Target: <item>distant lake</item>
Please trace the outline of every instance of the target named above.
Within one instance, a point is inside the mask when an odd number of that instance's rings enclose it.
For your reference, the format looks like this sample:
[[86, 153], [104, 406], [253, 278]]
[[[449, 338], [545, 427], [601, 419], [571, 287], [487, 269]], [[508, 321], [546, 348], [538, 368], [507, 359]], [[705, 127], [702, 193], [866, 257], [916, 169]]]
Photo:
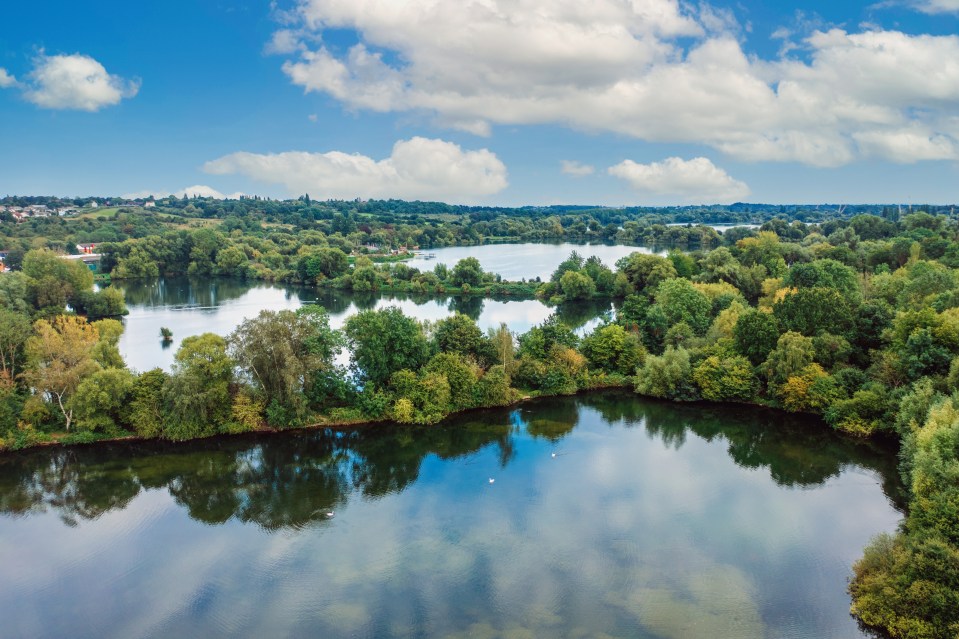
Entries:
[[873, 534], [896, 529], [902, 501], [894, 450], [838, 435], [815, 420], [737, 406], [668, 404], [614, 391], [536, 401], [513, 409], [477, 411], [423, 429], [387, 424], [340, 433], [320, 431], [214, 439], [184, 443], [137, 442], [0, 454], [0, 632], [4, 637], [139, 638], [370, 638], [843, 639], [864, 637], [848, 612], [850, 567]]
[[451, 247], [424, 250], [422, 254], [433, 254], [433, 258], [418, 257], [404, 263], [424, 271], [432, 270], [438, 263], [451, 267], [463, 258], [476, 257], [485, 270], [499, 275], [504, 279], [514, 281], [522, 280], [549, 279], [559, 264], [574, 251], [584, 258], [596, 256], [611, 269], [615, 269], [616, 261], [634, 252], [650, 254], [656, 252], [646, 247], [616, 245], [559, 243], [555, 244], [532, 243], [494, 244], [473, 246]]
[[[540, 323], [555, 312], [567, 323], [581, 332], [588, 331], [598, 323], [600, 315], [611, 310], [610, 303], [586, 302], [566, 304], [552, 308], [537, 300], [496, 300], [475, 296], [439, 298], [368, 294], [220, 278], [197, 278], [174, 277], [143, 281], [117, 281], [112, 285], [124, 291], [130, 313], [123, 320], [125, 328], [118, 347], [131, 369], [143, 371], [156, 367], [170, 369], [175, 351], [185, 337], [210, 332], [225, 336], [234, 330], [244, 319], [254, 317], [262, 310], [296, 309], [305, 304], [319, 304], [330, 313], [332, 326], [340, 329], [348, 317], [362, 310], [398, 306], [406, 314], [420, 320], [439, 320], [458, 311], [473, 318], [484, 331], [505, 322], [514, 332], [521, 333]], [[164, 346], [159, 337], [161, 326], [173, 330], [173, 343]]]
[[669, 223], [665, 226], [676, 227], [699, 226], [705, 226], [713, 229], [719, 232], [724, 232], [733, 228], [756, 229], [760, 228], [760, 225], [756, 224], [750, 224], [746, 223], [740, 224], [713, 224], [691, 223], [682, 222], [684, 223]]

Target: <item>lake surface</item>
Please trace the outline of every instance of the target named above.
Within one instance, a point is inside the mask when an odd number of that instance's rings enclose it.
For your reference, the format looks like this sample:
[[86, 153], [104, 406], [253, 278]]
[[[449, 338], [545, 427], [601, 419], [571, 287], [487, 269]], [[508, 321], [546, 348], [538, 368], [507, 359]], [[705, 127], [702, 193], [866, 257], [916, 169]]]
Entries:
[[[612, 304], [592, 301], [565, 304], [551, 308], [537, 300], [496, 300], [475, 296], [440, 298], [363, 294], [322, 289], [218, 278], [195, 279], [177, 277], [146, 281], [117, 282], [113, 285], [124, 291], [130, 313], [123, 320], [126, 329], [119, 342], [120, 351], [130, 368], [141, 371], [159, 367], [169, 370], [176, 350], [185, 337], [210, 332], [225, 336], [234, 330], [244, 319], [254, 317], [262, 310], [296, 309], [304, 304], [317, 303], [330, 313], [332, 327], [340, 328], [349, 316], [366, 309], [396, 306], [409, 316], [422, 320], [439, 320], [458, 311], [472, 317], [484, 331], [505, 321], [513, 332], [524, 333], [555, 312], [567, 323], [583, 332], [591, 330], [599, 321], [599, 317], [612, 309]], [[160, 337], [160, 327], [169, 327], [175, 336], [171, 344], [162, 344]]]
[[404, 263], [423, 271], [432, 270], [438, 263], [451, 267], [463, 258], [474, 257], [479, 260], [485, 271], [498, 274], [504, 279], [513, 281], [542, 279], [548, 280], [559, 264], [574, 251], [584, 258], [595, 256], [614, 271], [616, 261], [634, 252], [665, 254], [645, 247], [616, 245], [559, 243], [555, 244], [535, 243], [518, 243], [514, 244], [498, 244], [428, 249], [423, 251], [423, 255], [433, 255], [433, 258], [417, 257]]
[[871, 535], [896, 528], [900, 499], [895, 452], [841, 437], [817, 423], [752, 409], [650, 402], [622, 391], [536, 401], [517, 408], [474, 412], [425, 429], [382, 425], [341, 434], [319, 431], [214, 439], [177, 445], [145, 442], [0, 455], [0, 616], [4, 637], [343, 637], [720, 639], [862, 637], [848, 610], [846, 578]]

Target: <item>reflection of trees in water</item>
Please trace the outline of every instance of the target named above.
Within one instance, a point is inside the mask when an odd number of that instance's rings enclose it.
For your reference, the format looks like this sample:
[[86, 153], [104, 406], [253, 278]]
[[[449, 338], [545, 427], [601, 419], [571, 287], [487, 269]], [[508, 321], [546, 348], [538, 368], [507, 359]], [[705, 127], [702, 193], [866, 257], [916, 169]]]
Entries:
[[564, 302], [556, 306], [555, 313], [560, 320], [572, 329], [576, 329], [585, 325], [592, 320], [603, 315], [611, 312], [612, 306], [609, 300], [587, 299], [581, 300]]
[[472, 454], [489, 445], [497, 444], [504, 466], [514, 455], [510, 424], [503, 411], [496, 412], [442, 428], [364, 428], [344, 434], [327, 431], [292, 433], [277, 437], [203, 440], [180, 445], [152, 442], [127, 445], [108, 444], [91, 449], [74, 448], [0, 456], [0, 512], [17, 516], [54, 510], [68, 523], [100, 517], [104, 512], [124, 507], [144, 489], [166, 489], [195, 520], [218, 525], [234, 518], [272, 530], [303, 526], [328, 519], [328, 513], [344, 505], [352, 489], [372, 499], [405, 489], [417, 479], [424, 458], [431, 454], [447, 460]]
[[727, 452], [737, 465], [747, 468], [768, 468], [771, 477], [778, 485], [807, 487], [820, 485], [832, 477], [838, 476], [847, 466], [855, 465], [876, 471], [882, 479], [884, 492], [900, 510], [905, 504], [904, 489], [897, 476], [897, 460], [891, 449], [882, 442], [857, 440], [834, 431], [817, 419], [747, 406], [698, 403], [683, 404], [651, 400], [636, 401], [635, 397], [625, 392], [616, 400], [617, 393], [582, 397], [583, 403], [599, 410], [608, 421], [621, 418], [630, 421], [643, 420], [647, 432], [669, 446], [677, 449], [683, 445], [690, 433], [712, 443], [717, 438], [728, 442]]
[[191, 307], [210, 308], [239, 298], [256, 288], [280, 288], [286, 292], [287, 297], [296, 297], [302, 300], [312, 300], [316, 298], [315, 292], [307, 288], [264, 283], [228, 278], [191, 278], [182, 276], [161, 278], [154, 280], [136, 280], [116, 281], [111, 285], [123, 291], [127, 304], [131, 306], [141, 306], [150, 308], [171, 307]]
[[485, 302], [483, 296], [454, 296], [449, 299], [448, 308], [450, 312], [458, 312], [469, 317], [474, 321], [478, 320], [485, 306]]
[[404, 490], [418, 479], [423, 460], [430, 454], [445, 460], [462, 458], [495, 445], [500, 465], [507, 466], [515, 456], [515, 436], [525, 430], [531, 436], [556, 442], [567, 436], [583, 417], [584, 408], [597, 412], [607, 423], [644, 424], [648, 434], [678, 449], [691, 434], [709, 441], [720, 438], [728, 443], [728, 453], [739, 466], [768, 469], [773, 480], [784, 486], [814, 486], [838, 474], [850, 463], [876, 471], [883, 479], [884, 491], [900, 509], [904, 503], [894, 455], [879, 444], [850, 440], [811, 420], [745, 407], [702, 404], [685, 405], [643, 400], [628, 392], [610, 392], [540, 400], [521, 408], [473, 412], [432, 427], [371, 426], [344, 433], [317, 431], [268, 436], [202, 440], [183, 444], [140, 442], [0, 455], [0, 513], [19, 517], [52, 510], [69, 524], [127, 506], [144, 489], [164, 489], [198, 521], [217, 525], [235, 518], [270, 530], [295, 528], [323, 522], [355, 492], [366, 498], [377, 498]]
[[533, 438], [542, 438], [555, 443], [561, 440], [573, 430], [579, 422], [580, 406], [574, 397], [560, 397], [552, 399], [548, 402], [537, 403], [530, 409], [522, 409], [515, 411], [517, 425], [522, 426]]

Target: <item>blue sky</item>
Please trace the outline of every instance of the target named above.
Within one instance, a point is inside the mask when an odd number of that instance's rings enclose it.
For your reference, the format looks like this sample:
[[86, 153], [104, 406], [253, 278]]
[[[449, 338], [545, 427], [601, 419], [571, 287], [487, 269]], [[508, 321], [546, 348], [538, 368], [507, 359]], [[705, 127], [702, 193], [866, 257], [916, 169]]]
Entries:
[[393, 197], [507, 205], [573, 203], [610, 205], [733, 202], [830, 202], [949, 203], [959, 200], [959, 0], [907, 0], [869, 5], [837, 2], [688, 4], [665, 0], [284, 0], [280, 3], [207, 0], [136, 3], [100, 0], [93, 2], [4, 3], [0, 16], [0, 194], [110, 195], [182, 192], [350, 198]]

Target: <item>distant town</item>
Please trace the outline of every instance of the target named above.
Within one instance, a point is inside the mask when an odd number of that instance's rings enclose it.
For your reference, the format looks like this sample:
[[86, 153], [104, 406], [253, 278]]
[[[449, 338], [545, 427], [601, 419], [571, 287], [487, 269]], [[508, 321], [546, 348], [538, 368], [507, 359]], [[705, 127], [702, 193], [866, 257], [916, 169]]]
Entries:
[[0, 214], [9, 213], [15, 221], [20, 222], [28, 218], [65, 217], [76, 215], [84, 211], [89, 211], [102, 207], [116, 207], [121, 206], [132, 207], [151, 208], [156, 206], [156, 201], [152, 200], [130, 200], [108, 201], [101, 203], [95, 200], [89, 202], [81, 207], [75, 206], [53, 207], [43, 204], [36, 204], [20, 206], [14, 205], [0, 205]]

